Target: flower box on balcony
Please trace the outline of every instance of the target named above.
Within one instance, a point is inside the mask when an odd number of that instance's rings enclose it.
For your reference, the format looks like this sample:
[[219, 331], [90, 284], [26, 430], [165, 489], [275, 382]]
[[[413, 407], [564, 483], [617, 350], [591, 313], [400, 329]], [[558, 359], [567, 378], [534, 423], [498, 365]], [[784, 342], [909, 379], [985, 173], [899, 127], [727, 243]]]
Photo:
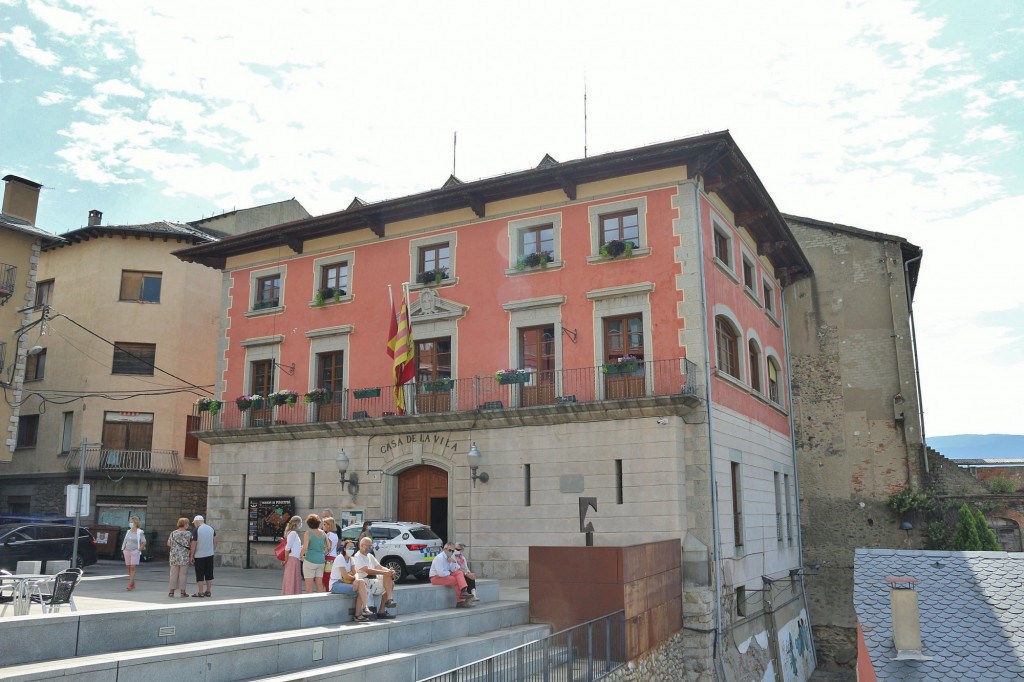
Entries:
[[263, 396], [259, 396], [255, 395], [251, 396], [243, 396], [236, 397], [236, 405], [240, 411], [245, 411], [251, 408], [256, 409], [261, 409], [263, 406], [264, 400]]
[[447, 378], [422, 382], [419, 386], [420, 390], [427, 393], [441, 393], [450, 392], [454, 385], [454, 380]]
[[353, 396], [357, 399], [367, 399], [380, 397], [381, 390], [378, 386], [377, 388], [371, 388], [357, 389], [353, 390]]
[[274, 406], [293, 405], [295, 404], [298, 398], [297, 392], [289, 390], [283, 390], [271, 393], [268, 397], [270, 404]]
[[603, 365], [601, 371], [605, 374], [632, 374], [639, 368], [640, 362], [639, 358], [631, 356], [625, 356], [612, 363], [607, 363]]
[[315, 404], [322, 405], [330, 402], [330, 393], [325, 389], [315, 389], [304, 394], [303, 402], [309, 404]]
[[510, 384], [522, 384], [529, 381], [531, 375], [529, 371], [510, 368], [496, 372], [495, 377], [499, 384], [507, 385]]
[[223, 405], [222, 401], [212, 399], [205, 397], [201, 397], [196, 402], [197, 411], [201, 413], [204, 412], [208, 412], [215, 416], [221, 409]]

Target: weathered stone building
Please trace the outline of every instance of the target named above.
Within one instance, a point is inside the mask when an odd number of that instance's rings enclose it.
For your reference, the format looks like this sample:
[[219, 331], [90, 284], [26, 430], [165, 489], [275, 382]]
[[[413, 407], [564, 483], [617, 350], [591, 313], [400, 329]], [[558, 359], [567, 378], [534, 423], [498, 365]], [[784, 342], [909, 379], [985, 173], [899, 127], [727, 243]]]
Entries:
[[855, 615], [852, 602], [854, 549], [860, 547], [905, 547], [908, 537], [887, 505], [889, 496], [905, 487], [924, 488], [926, 466], [913, 336], [912, 299], [923, 251], [902, 238], [795, 216], [785, 217], [814, 270], [814, 276], [794, 283], [784, 291], [790, 335], [793, 402], [807, 589], [819, 664], [851, 665], [856, 658]]

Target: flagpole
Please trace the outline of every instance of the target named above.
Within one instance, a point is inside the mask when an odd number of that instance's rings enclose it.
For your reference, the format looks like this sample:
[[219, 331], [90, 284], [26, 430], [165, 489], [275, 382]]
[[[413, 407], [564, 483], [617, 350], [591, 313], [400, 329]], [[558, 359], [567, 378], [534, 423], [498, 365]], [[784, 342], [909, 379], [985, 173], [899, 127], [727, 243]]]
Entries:
[[393, 311], [394, 309], [393, 296], [392, 289], [392, 285], [388, 283], [387, 288], [388, 288], [389, 300], [389, 301]]

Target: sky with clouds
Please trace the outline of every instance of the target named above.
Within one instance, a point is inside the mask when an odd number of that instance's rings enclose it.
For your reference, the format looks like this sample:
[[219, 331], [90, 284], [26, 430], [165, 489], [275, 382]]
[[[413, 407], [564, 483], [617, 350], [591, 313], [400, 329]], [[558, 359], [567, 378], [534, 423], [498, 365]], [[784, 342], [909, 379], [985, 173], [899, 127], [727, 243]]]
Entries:
[[[534, 167], [546, 152], [562, 161], [591, 155], [728, 128], [782, 211], [906, 237], [925, 251], [915, 303], [927, 434], [1024, 433], [1020, 392], [1024, 382], [1024, 292], [1011, 261], [1024, 251], [1024, 5], [1017, 0], [937, 0], [648, 2], [376, 3], [90, 0], [0, 0], [0, 169], [45, 184], [36, 224], [57, 233], [83, 226], [90, 208], [102, 210], [105, 224], [198, 219], [215, 213], [295, 197], [314, 215], [345, 209], [355, 195], [370, 202], [439, 187], [452, 171], [453, 132], [458, 132], [456, 175], [471, 180]], [[584, 137], [584, 82], [587, 94], [587, 123]]]

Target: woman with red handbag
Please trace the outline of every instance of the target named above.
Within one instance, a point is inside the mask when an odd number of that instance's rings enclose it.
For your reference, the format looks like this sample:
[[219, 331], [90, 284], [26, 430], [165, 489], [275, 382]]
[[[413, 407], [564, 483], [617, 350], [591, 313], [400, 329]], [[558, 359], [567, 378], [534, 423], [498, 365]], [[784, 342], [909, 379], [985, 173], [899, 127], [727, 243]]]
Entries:
[[302, 568], [301, 563], [302, 541], [297, 530], [301, 527], [301, 519], [297, 514], [290, 518], [284, 532], [285, 536], [285, 544], [284, 573], [281, 595], [291, 595], [302, 594]]

